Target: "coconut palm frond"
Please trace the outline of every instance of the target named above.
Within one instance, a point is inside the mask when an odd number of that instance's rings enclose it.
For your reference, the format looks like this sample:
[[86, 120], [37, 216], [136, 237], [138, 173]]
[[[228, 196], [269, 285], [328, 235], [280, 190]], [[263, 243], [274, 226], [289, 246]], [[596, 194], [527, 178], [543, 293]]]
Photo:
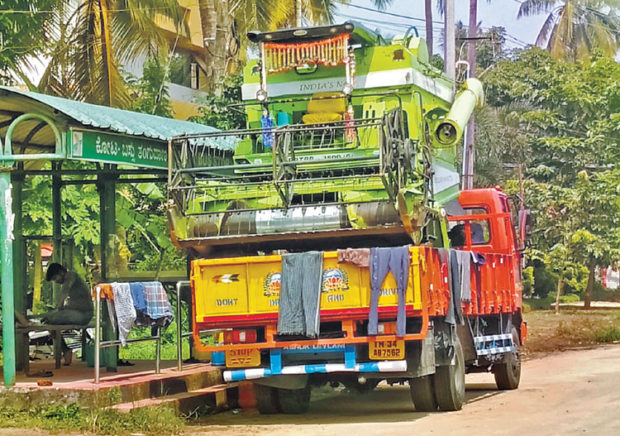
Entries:
[[555, 25], [556, 18], [554, 13], [550, 13], [543, 24], [535, 42], [535, 45], [539, 47], [543, 47], [546, 41], [547, 41], [551, 38], [548, 38], [552, 31]]
[[517, 18], [528, 16], [537, 15], [543, 13], [548, 13], [552, 11], [558, 1], [556, 0], [527, 0], [522, 2], [519, 8]]

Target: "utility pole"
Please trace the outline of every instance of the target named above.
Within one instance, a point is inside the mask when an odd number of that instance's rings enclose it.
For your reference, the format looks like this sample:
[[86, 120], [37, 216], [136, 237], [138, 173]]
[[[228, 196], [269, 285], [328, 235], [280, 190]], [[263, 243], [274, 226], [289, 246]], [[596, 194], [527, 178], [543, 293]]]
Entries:
[[296, 0], [295, 3], [295, 9], [296, 27], [299, 28], [302, 26], [302, 1], [300, 0]]
[[[472, 189], [474, 184], [474, 173], [475, 151], [474, 145], [475, 127], [475, 116], [473, 113], [467, 125], [464, 145], [465, 149], [463, 154], [464, 160], [464, 171], [462, 184], [463, 189]], [[477, 22], [477, 0], [470, 0], [470, 7], [468, 33], [467, 61], [469, 65], [469, 77], [475, 77], [476, 71], [476, 52]]]
[[445, 6], [446, 6], [445, 14], [444, 19], [445, 17], [444, 26], [445, 42], [444, 46], [445, 48], [444, 57], [445, 61], [444, 72], [450, 79], [454, 80], [455, 76], [455, 33], [454, 10], [454, 0], [446, 0]]

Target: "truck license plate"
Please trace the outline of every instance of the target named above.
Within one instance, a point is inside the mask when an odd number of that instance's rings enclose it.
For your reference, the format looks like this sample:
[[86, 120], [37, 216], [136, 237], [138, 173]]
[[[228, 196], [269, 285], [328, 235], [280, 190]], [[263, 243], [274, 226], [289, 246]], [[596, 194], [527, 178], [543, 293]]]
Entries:
[[226, 367], [255, 367], [260, 365], [261, 361], [260, 351], [256, 349], [251, 350], [245, 349], [241, 349], [237, 350], [229, 350], [225, 352]]
[[405, 357], [405, 353], [404, 340], [382, 340], [378, 339], [369, 343], [369, 358], [373, 360], [403, 360]]

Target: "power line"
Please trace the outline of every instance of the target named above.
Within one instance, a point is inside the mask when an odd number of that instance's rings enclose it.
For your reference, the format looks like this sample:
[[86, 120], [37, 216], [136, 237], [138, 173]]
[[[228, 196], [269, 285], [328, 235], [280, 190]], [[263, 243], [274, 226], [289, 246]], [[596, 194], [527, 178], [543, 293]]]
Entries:
[[[409, 25], [411, 24], [396, 22], [391, 22], [362, 17], [347, 14], [343, 13], [339, 13], [338, 15], [343, 17], [361, 21], [369, 23], [377, 24], [394, 28], [403, 29], [407, 29], [413, 26]], [[433, 29], [433, 33], [439, 33], [443, 30], [435, 27]]]
[[[427, 21], [423, 18], [415, 17], [403, 15], [371, 8], [342, 2], [343, 1], [336, 1], [343, 6], [355, 8], [368, 11], [390, 16], [408, 19], [411, 20], [420, 21], [425, 23]], [[434, 23], [443, 25], [444, 23], [440, 21], [431, 21]]]
[[[425, 23], [427, 21], [423, 18], [415, 17], [384, 11], [377, 9], [341, 2], [343, 1], [338, 1], [342, 6], [351, 7], [372, 12], [383, 15], [396, 17], [411, 20], [420, 21]], [[504, 33], [504, 36], [508, 39], [514, 44], [519, 45], [525, 47], [533, 44], [528, 43], [521, 40], [507, 33]], [[432, 23], [443, 25], [444, 23], [440, 21], [433, 20]], [[480, 29], [489, 31], [492, 28], [486, 27], [480, 27]], [[463, 28], [467, 30], [468, 26], [463, 24]], [[395, 23], [387, 23], [384, 25], [391, 25]], [[337, 14], [339, 15], [346, 16], [346, 14]], [[363, 20], [361, 21], [370, 19], [365, 19], [357, 18]]]

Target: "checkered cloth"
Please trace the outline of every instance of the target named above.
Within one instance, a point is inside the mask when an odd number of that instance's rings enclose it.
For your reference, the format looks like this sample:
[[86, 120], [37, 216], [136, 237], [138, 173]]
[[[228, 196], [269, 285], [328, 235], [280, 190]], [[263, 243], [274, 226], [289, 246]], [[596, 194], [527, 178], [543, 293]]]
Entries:
[[165, 317], [171, 317], [173, 316], [170, 304], [168, 300], [166, 292], [163, 286], [160, 282], [143, 282], [146, 299], [146, 310], [147, 314], [153, 321]]

